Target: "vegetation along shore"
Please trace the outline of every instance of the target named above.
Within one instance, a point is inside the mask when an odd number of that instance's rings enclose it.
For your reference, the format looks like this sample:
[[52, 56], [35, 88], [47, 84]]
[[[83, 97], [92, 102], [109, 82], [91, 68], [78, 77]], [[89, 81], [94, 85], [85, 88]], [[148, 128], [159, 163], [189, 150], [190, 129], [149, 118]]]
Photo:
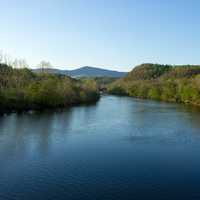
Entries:
[[120, 78], [104, 77], [88, 78], [86, 77], [75, 79], [63, 74], [56, 74], [44, 72], [36, 73], [26, 67], [20, 68], [14, 68], [6, 64], [0, 63], [0, 113], [11, 112], [18, 112], [30, 110], [42, 110], [42, 109], [66, 107], [74, 105], [92, 103], [97, 101], [100, 97], [100, 91], [106, 92], [110, 94], [119, 95], [123, 95], [140, 98], [182, 103], [200, 106], [200, 66], [196, 65], [177, 65], [145, 64], [137, 66], [124, 77]]
[[60, 75], [44, 73], [35, 73], [27, 68], [22, 68], [20, 69], [11, 67], [6, 64], [0, 64], [0, 113], [11, 112], [15, 111], [20, 112], [26, 110], [39, 110], [49, 108], [67, 107], [68, 106], [80, 104], [86, 104], [90, 103], [95, 102], [99, 99], [99, 94], [95, 80], [79, 80], [73, 79], [65, 75]]
[[107, 89], [108, 93], [118, 95], [125, 95], [133, 97], [149, 99], [165, 101], [174, 102], [184, 103], [189, 104], [196, 105], [200, 106], [200, 66], [194, 65], [177, 65], [175, 66], [171, 65], [149, 64], [148, 63], [137, 66], [130, 72], [124, 77], [108, 85]]

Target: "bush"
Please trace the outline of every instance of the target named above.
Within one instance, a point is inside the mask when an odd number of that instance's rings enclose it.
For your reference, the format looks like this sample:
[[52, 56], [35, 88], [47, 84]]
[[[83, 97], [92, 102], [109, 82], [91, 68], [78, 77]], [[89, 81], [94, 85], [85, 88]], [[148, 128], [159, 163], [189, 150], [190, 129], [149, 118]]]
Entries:
[[39, 109], [61, 107], [67, 106], [75, 104], [86, 103], [97, 101], [99, 97], [98, 89], [94, 81], [78, 81], [63, 75], [55, 75], [44, 73], [35, 74], [28, 69], [14, 69], [10, 67], [0, 63], [0, 112], [11, 111], [18, 111], [30, 109]]
[[200, 105], [200, 66], [175, 66], [152, 64], [143, 64], [136, 67], [125, 77], [112, 83], [108, 87], [108, 92], [114, 94], [119, 94], [117, 95], [125, 94], [134, 97], [144, 98], [148, 98], [156, 100], [161, 100], [165, 101], [178, 102]]

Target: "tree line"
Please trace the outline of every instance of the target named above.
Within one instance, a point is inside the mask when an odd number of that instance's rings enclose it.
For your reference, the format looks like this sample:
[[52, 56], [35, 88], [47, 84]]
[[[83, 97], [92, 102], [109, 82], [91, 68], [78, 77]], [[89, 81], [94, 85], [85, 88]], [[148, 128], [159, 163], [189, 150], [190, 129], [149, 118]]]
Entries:
[[143, 64], [136, 67], [125, 77], [114, 82], [110, 84], [107, 88], [108, 92], [112, 94], [122, 95], [126, 95], [134, 97], [143, 98], [173, 102], [177, 102], [196, 105], [200, 105], [200, 66], [194, 65], [180, 65], [176, 66], [170, 65], [148, 64]]
[[64, 107], [76, 104], [96, 102], [99, 98], [99, 94], [97, 86], [95, 81], [91, 80], [86, 80], [82, 81], [76, 80], [64, 75], [56, 75], [45, 73], [34, 73], [29, 69], [25, 67], [19, 68], [14, 68], [8, 65], [9, 64], [0, 63], [0, 113], [15, 111], [21, 111], [33, 109], [42, 109], [51, 108]]

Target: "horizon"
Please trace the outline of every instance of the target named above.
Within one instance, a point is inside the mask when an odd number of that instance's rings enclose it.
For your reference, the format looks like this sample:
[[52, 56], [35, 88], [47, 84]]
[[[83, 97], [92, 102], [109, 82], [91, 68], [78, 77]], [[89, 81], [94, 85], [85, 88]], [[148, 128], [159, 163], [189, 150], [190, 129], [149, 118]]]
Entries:
[[[113, 68], [107, 68], [100, 66], [101, 67], [96, 66], [92, 66], [86, 65], [88, 66], [79, 66], [72, 68], [68, 67], [64, 67], [54, 66], [48, 67], [45, 69], [54, 69], [63, 70], [63, 71], [67, 70], [72, 71], [70, 70], [75, 70], [88, 67], [89, 68], [99, 69], [112, 71], [121, 72], [130, 72], [128, 71], [121, 71], [116, 69], [116, 70]], [[41, 69], [41, 67], [30, 67], [30, 68], [35, 70], [37, 69]]]
[[[55, 69], [59, 70], [64, 71], [68, 70], [69, 71], [75, 70], [87, 67], [90, 68], [99, 69], [113, 71], [118, 72], [127, 73], [134, 69], [135, 67], [145, 64], [155, 64], [166, 65], [170, 65], [174, 67], [177, 66], [188, 66], [186, 65], [193, 66], [200, 66], [200, 64], [191, 64], [193, 65], [189, 64], [171, 64], [155, 63], [143, 63], [139, 64], [135, 66], [132, 69], [125, 71], [126, 70], [122, 71], [121, 69], [121, 71], [117, 69], [115, 71], [115, 68], [107, 68], [100, 66], [101, 67], [97, 66], [78, 66], [73, 68], [67, 67], [61, 68], [58, 66], [53, 66], [45, 68], [47, 69]], [[29, 67], [34, 70], [41, 69], [41, 67]]]
[[[197, 65], [200, 61], [198, 51], [200, 48], [200, 38], [199, 40], [200, 29], [198, 26], [200, 15], [198, 11], [200, 7], [200, 2], [195, 0], [184, 3], [180, 0], [172, 1], [134, 1], [128, 0], [124, 1], [120, 0], [116, 1], [93, 1], [89, 0], [65, 1], [60, 0], [55, 2], [45, 0], [41, 2], [38, 0], [30, 2], [23, 0], [16, 1], [4, 1], [1, 5], [2, 9], [0, 14], [1, 24], [0, 41], [1, 45], [0, 49], [9, 54], [16, 57], [25, 59], [31, 67], [35, 66], [42, 60], [49, 61], [52, 65], [64, 70], [67, 69], [71, 70], [84, 66], [92, 66], [105, 69], [128, 72], [138, 65], [144, 63], [156, 63], [177, 65], [178, 64], [193, 64]], [[184, 11], [187, 10], [187, 17]], [[10, 2], [12, 2], [12, 7], [10, 6]]]

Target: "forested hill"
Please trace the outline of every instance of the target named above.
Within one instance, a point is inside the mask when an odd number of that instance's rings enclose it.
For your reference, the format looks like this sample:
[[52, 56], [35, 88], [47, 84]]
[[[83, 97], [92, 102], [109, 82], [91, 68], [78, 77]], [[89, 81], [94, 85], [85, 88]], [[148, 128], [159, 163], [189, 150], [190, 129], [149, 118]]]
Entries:
[[77, 69], [71, 70], [62, 70], [54, 68], [49, 68], [43, 69], [41, 68], [37, 69], [33, 69], [34, 72], [46, 72], [54, 74], [64, 74], [73, 77], [117, 77], [119, 78], [124, 76], [128, 73], [124, 72], [122, 72], [111, 70], [94, 67], [85, 66]]
[[64, 75], [60, 75], [44, 73], [34, 73], [30, 70], [26, 68], [17, 69], [6, 65], [7, 64], [0, 64], [0, 113], [8, 112], [13, 111], [20, 111], [32, 109], [42, 109], [51, 108], [64, 107], [76, 104], [84, 103], [88, 103], [97, 101], [99, 97], [98, 89], [95, 81], [91, 80], [76, 80], [71, 78]]
[[177, 66], [170, 65], [150, 64], [148, 63], [137, 66], [123, 78], [120, 79], [109, 85], [108, 90], [109, 93], [121, 95], [126, 95], [141, 98], [147, 98], [156, 100], [160, 100], [174, 102], [179, 102], [192, 104], [196, 105], [200, 105], [200, 66], [196, 65], [175, 65]]

